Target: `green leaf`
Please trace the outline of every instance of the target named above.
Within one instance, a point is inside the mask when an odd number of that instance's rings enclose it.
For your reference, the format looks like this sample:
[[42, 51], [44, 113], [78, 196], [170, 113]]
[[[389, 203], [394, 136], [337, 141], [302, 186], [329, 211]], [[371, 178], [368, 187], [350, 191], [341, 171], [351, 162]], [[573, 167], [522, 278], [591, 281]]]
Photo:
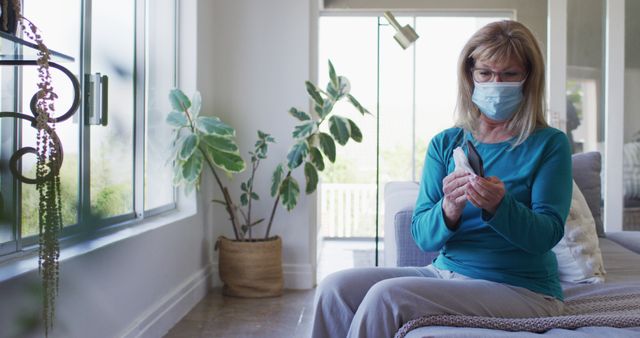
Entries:
[[247, 185], [245, 182], [242, 182], [241, 185], [241, 190], [245, 192], [249, 191], [248, 190]]
[[289, 169], [294, 169], [301, 165], [308, 153], [309, 148], [306, 140], [302, 140], [292, 146], [287, 156], [288, 164]]
[[248, 204], [248, 198], [246, 193], [242, 193], [244, 194], [241, 194], [240, 199], [242, 206], [247, 206]]
[[329, 120], [329, 129], [331, 133], [337, 142], [341, 145], [345, 145], [348, 141], [351, 133], [350, 129], [350, 125], [347, 118], [342, 117], [334, 115]]
[[318, 130], [318, 125], [316, 121], [309, 121], [305, 123], [297, 126], [296, 126], [293, 131], [292, 136], [297, 139], [302, 138], [304, 138], [314, 133]]
[[179, 157], [180, 160], [187, 160], [195, 152], [197, 148], [199, 143], [199, 139], [197, 135], [193, 134], [191, 134], [186, 137], [181, 146]]
[[351, 104], [363, 115], [367, 114], [371, 114], [368, 110], [363, 107], [356, 99], [355, 97], [354, 97], [350, 94], [348, 94], [347, 97]]
[[279, 190], [279, 187], [282, 179], [283, 173], [283, 165], [279, 164], [274, 171], [272, 177], [271, 196], [274, 197]]
[[296, 180], [292, 176], [288, 176], [283, 180], [279, 191], [281, 198], [283, 206], [289, 211], [296, 207], [298, 197], [300, 192], [299, 186]]
[[261, 148], [256, 149], [257, 151], [256, 156], [252, 157], [252, 162], [256, 162], [259, 159], [266, 159], [266, 156], [268, 149], [266, 144], [263, 145], [259, 147]]
[[275, 139], [268, 134], [258, 130], [258, 139], [255, 144], [255, 153], [249, 152], [250, 155], [252, 155], [252, 162], [254, 162], [258, 159], [265, 159], [267, 154], [268, 148], [268, 143], [274, 143]]
[[203, 168], [203, 157], [201, 152], [195, 152], [192, 156], [187, 159], [182, 166], [182, 175], [184, 179], [187, 183], [193, 183], [198, 179]]
[[289, 114], [301, 121], [306, 121], [311, 119], [311, 117], [307, 114], [304, 112], [299, 110], [294, 107], [293, 107], [288, 110]]
[[331, 61], [329, 59], [328, 63], [329, 67], [329, 73], [330, 81], [334, 88], [338, 88], [338, 81], [334, 67]]
[[180, 159], [179, 155], [182, 149], [183, 144], [187, 137], [193, 134], [187, 133], [176, 133], [176, 137], [171, 147], [170, 154], [168, 158], [168, 163], [169, 163], [181, 160]]
[[310, 194], [314, 192], [316, 190], [318, 183], [318, 173], [314, 165], [309, 162], [306, 162], [305, 165], [304, 170], [306, 181], [306, 188], [305, 190], [306, 194]]
[[243, 171], [245, 168], [245, 162], [239, 154], [235, 153], [222, 152], [214, 148], [207, 148], [208, 152], [211, 156], [211, 159], [216, 166], [228, 173], [237, 173]]
[[169, 98], [170, 99], [173, 110], [175, 110], [183, 112], [189, 108], [191, 107], [191, 103], [187, 96], [179, 89], [174, 89], [170, 91]]
[[319, 138], [320, 147], [325, 155], [332, 163], [335, 162], [336, 156], [336, 148], [335, 143], [332, 137], [328, 134], [324, 133], [320, 133]]
[[317, 105], [322, 106], [324, 101], [324, 100], [320, 94], [318, 89], [315, 84], [311, 83], [310, 81], [306, 81], [305, 83], [306, 87], [308, 93], [315, 102]]
[[323, 118], [330, 114], [334, 106], [334, 101], [330, 99], [326, 99], [328, 100], [325, 100], [323, 107], [322, 105], [322, 110], [318, 112], [320, 117]]
[[264, 140], [268, 141], [268, 140], [270, 137], [271, 139], [270, 134], [262, 132], [263, 131], [258, 130], [257, 132], [259, 140]]
[[185, 195], [189, 195], [194, 191], [196, 186], [196, 182], [188, 182], [190, 183], [185, 183], [183, 186], [185, 194]]
[[235, 130], [230, 126], [225, 123], [216, 117], [204, 116], [198, 116], [195, 122], [195, 128], [204, 133], [210, 135], [226, 136], [230, 137], [235, 136]]
[[173, 163], [173, 184], [177, 186], [178, 185], [182, 184], [184, 181], [184, 179], [182, 171], [182, 163], [185, 161], [181, 161], [179, 162], [177, 161]]
[[166, 119], [166, 122], [175, 127], [184, 127], [189, 125], [188, 121], [184, 112], [177, 111], [173, 111], [168, 114], [168, 115]]
[[319, 171], [323, 171], [325, 167], [323, 157], [320, 151], [317, 147], [311, 147], [309, 152], [310, 156], [310, 160], [315, 166]]
[[350, 135], [352, 139], [356, 142], [361, 142], [363, 137], [362, 136], [361, 130], [359, 128], [355, 123], [355, 122], [350, 119], [348, 119], [348, 120], [350, 127]]
[[338, 76], [337, 81], [337, 85], [331, 82], [327, 85], [327, 91], [333, 100], [337, 101], [349, 93], [351, 89], [350, 81], [346, 77], [342, 76]]
[[338, 85], [339, 98], [343, 97], [344, 95], [348, 95], [351, 89], [350, 81], [346, 77], [342, 76], [338, 76], [339, 87]]
[[223, 152], [232, 153], [238, 153], [238, 147], [234, 140], [230, 138], [214, 135], [206, 135], [201, 138], [202, 140], [207, 146]]
[[259, 195], [257, 193], [253, 192], [251, 194], [251, 198], [255, 200], [259, 200]]
[[326, 89], [331, 99], [336, 100], [338, 100], [339, 96], [339, 92], [336, 86], [335, 86], [330, 82], [327, 86], [327, 88]]
[[192, 105], [190, 113], [195, 117], [199, 115], [201, 108], [202, 104], [202, 100], [200, 92], [196, 91], [193, 96], [191, 101]]

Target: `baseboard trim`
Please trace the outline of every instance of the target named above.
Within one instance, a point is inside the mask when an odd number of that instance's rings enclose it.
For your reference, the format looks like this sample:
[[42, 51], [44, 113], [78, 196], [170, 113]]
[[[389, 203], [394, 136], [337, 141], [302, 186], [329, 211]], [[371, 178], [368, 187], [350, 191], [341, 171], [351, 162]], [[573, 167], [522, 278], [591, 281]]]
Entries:
[[162, 337], [200, 301], [205, 297], [209, 289], [209, 285], [208, 281], [213, 273], [213, 266], [207, 266], [194, 274], [170, 293], [155, 303], [129, 326], [120, 337], [127, 338], [158, 337]]
[[315, 283], [313, 270], [311, 264], [283, 264], [284, 285], [285, 289], [309, 289], [313, 288]]
[[[313, 288], [315, 285], [313, 269], [311, 264], [283, 264], [284, 289], [289, 289], [304, 290]], [[213, 286], [222, 286], [222, 283], [219, 277], [218, 271], [218, 264], [214, 263], [212, 266], [212, 271], [211, 282]]]

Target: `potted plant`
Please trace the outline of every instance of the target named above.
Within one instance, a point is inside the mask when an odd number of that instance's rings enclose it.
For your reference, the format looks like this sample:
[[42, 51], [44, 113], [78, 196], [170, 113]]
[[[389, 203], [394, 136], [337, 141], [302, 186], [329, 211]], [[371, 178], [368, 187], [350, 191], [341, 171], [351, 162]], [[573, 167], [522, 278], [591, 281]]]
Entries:
[[[336, 143], [343, 146], [351, 139], [357, 142], [362, 142], [362, 134], [354, 120], [332, 113], [337, 101], [346, 100], [363, 115], [370, 114], [350, 93], [350, 83], [346, 77], [337, 75], [329, 60], [329, 81], [325, 91], [309, 81], [304, 82], [313, 104], [313, 113], [309, 114], [294, 107], [288, 113], [299, 122], [292, 132], [292, 145], [283, 162], [277, 165], [273, 172], [270, 192], [274, 200], [263, 237], [256, 238], [254, 228], [264, 222], [267, 218], [254, 219], [251, 211], [253, 203], [261, 198], [254, 190], [254, 179], [261, 160], [267, 159], [268, 145], [276, 141], [272, 136], [259, 130], [254, 149], [249, 152], [251, 160], [251, 172], [247, 181], [240, 183], [241, 193], [238, 204], [218, 175], [218, 170], [231, 175], [244, 171], [246, 165], [240, 156], [235, 139], [235, 130], [216, 117], [199, 115], [201, 97], [196, 93], [191, 101], [177, 88], [170, 93], [173, 110], [166, 119], [174, 128], [174, 147], [171, 158], [174, 163], [174, 182], [190, 191], [198, 184], [205, 164], [210, 170], [223, 197], [213, 201], [224, 205], [235, 236], [232, 240], [221, 235], [215, 246], [220, 250], [219, 261], [220, 277], [224, 283], [223, 294], [244, 297], [259, 297], [276, 296], [282, 293], [283, 279], [282, 275], [281, 240], [279, 236], [269, 236], [277, 209], [281, 204], [290, 212], [297, 204], [300, 193], [300, 185], [292, 174], [298, 168], [304, 171], [306, 195], [315, 192], [318, 182], [318, 172], [325, 169], [325, 158], [333, 163], [336, 158]], [[328, 124], [328, 133], [321, 128]]]

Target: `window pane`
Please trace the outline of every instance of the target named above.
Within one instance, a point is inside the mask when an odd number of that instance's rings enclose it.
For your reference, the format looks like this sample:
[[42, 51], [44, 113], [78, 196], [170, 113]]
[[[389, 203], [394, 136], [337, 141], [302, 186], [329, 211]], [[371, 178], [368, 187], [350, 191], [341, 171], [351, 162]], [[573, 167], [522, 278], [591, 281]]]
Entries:
[[[396, 31], [392, 26], [388, 25], [385, 18], [381, 18], [380, 37], [380, 58], [379, 62], [380, 76], [380, 111], [379, 115], [380, 123], [380, 169], [379, 196], [384, 196], [384, 185], [390, 181], [407, 181], [412, 180], [412, 155], [414, 87], [414, 66], [423, 60], [414, 63], [414, 47], [420, 40], [419, 38], [415, 44], [405, 50], [394, 39]], [[397, 16], [396, 18], [401, 26], [409, 25], [416, 28], [414, 17], [405, 17]], [[380, 203], [381, 220], [384, 214], [383, 203]], [[374, 137], [374, 133], [370, 133], [371, 137]], [[384, 227], [380, 226], [381, 232]]]
[[[14, 118], [5, 117], [0, 119], [0, 244], [16, 239], [13, 224], [15, 224], [14, 209], [14, 180], [9, 168], [9, 161], [15, 150], [14, 133], [14, 126], [17, 124]], [[14, 82], [15, 76], [14, 67], [4, 67], [0, 68], [0, 84], [1, 88], [0, 97], [0, 111], [7, 112], [11, 112], [15, 111], [15, 89]], [[10, 53], [13, 51], [5, 51], [5, 45], [0, 47], [5, 52]]]
[[[604, 174], [606, 160], [605, 143], [605, 116], [604, 112], [605, 94], [605, 53], [604, 49], [606, 40], [605, 29], [605, 0], [568, 0], [567, 5], [567, 50], [566, 121], [557, 121], [565, 123], [566, 131], [573, 153], [597, 151], [602, 155], [603, 162], [601, 175], [603, 186], [601, 198], [604, 202], [605, 185]], [[555, 116], [551, 113], [552, 123]]]
[[604, 151], [604, 116], [603, 112], [604, 94], [603, 86], [604, 38], [604, 0], [589, 0], [586, 6], [584, 0], [570, 0], [567, 4], [568, 15], [567, 22], [567, 106], [566, 129], [572, 148], [573, 153], [592, 151]]
[[90, 158], [90, 195], [91, 211], [94, 216], [104, 218], [133, 212], [133, 143], [134, 105], [134, 2], [128, 0], [92, 1], [91, 63], [90, 72], [108, 76], [109, 80], [108, 107], [108, 126], [90, 126]]
[[640, 114], [637, 109], [640, 105], [640, 63], [640, 25], [636, 19], [640, 13], [640, 3], [636, 1], [627, 1], [625, 7], [625, 54], [624, 105], [624, 132], [623, 163], [624, 210], [623, 219], [623, 230], [640, 230]]
[[[325, 159], [326, 168], [321, 174], [321, 181], [318, 189], [321, 200], [321, 214], [319, 235], [331, 239], [323, 241], [322, 256], [319, 263], [319, 280], [334, 271], [357, 266], [373, 266], [375, 261], [375, 244], [372, 239], [375, 235], [376, 171], [376, 117], [369, 115], [363, 117], [347, 103], [341, 101], [333, 108], [336, 113], [353, 119], [363, 133], [363, 139], [361, 143], [350, 141], [343, 147], [337, 146], [336, 163], [331, 163]], [[324, 89], [329, 80], [327, 60], [331, 60], [338, 75], [346, 76], [350, 80], [352, 93], [363, 106], [367, 108], [375, 115], [376, 101], [377, 29], [378, 17], [321, 17], [319, 31], [318, 86]]]
[[145, 210], [156, 208], [169, 204], [174, 201], [171, 166], [166, 164], [171, 143], [171, 129], [166, 122], [166, 117], [171, 108], [168, 98], [169, 91], [175, 87], [175, 24], [174, 18], [175, 0], [159, 0], [152, 3], [148, 1], [147, 34], [147, 48], [146, 77], [147, 94], [146, 139], [145, 188]]
[[[43, 0], [30, 0], [24, 6], [25, 15], [35, 22], [43, 33], [43, 39], [49, 48], [75, 58], [75, 62], [63, 62], [55, 60], [78, 76], [79, 70], [80, 12], [80, 0], [62, 0], [54, 2]], [[64, 156], [61, 171], [61, 197], [63, 222], [66, 227], [77, 223], [79, 168], [78, 159], [79, 149], [79, 133], [78, 116], [68, 119], [55, 125], [55, 130], [62, 143]], [[33, 184], [22, 184], [21, 190], [22, 196], [22, 237], [38, 234], [38, 213], [33, 211], [38, 207], [38, 193]], [[59, 98], [55, 102], [54, 116], [59, 116], [67, 112], [73, 101], [73, 87], [68, 78], [59, 71], [51, 68], [51, 74], [53, 87]], [[37, 91], [37, 71], [35, 67], [22, 67], [22, 106], [24, 114], [30, 114], [29, 103], [33, 94]], [[36, 130], [27, 122], [21, 119], [22, 127], [22, 146], [30, 146], [35, 147]], [[26, 176], [35, 178], [35, 156], [28, 155], [23, 158], [22, 168]], [[63, 8], [67, 11], [75, 11], [76, 15], [65, 16], [65, 21], [50, 13], [58, 12]]]

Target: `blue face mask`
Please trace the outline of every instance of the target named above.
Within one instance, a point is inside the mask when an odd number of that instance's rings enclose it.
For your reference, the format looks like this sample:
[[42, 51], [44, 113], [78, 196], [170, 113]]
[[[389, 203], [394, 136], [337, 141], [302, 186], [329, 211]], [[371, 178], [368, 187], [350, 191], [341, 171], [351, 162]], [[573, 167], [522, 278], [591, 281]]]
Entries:
[[505, 121], [510, 119], [515, 113], [523, 98], [522, 88], [524, 81], [520, 82], [493, 82], [479, 83], [474, 81], [475, 86], [473, 91], [472, 100], [483, 114], [491, 120], [500, 121]]

